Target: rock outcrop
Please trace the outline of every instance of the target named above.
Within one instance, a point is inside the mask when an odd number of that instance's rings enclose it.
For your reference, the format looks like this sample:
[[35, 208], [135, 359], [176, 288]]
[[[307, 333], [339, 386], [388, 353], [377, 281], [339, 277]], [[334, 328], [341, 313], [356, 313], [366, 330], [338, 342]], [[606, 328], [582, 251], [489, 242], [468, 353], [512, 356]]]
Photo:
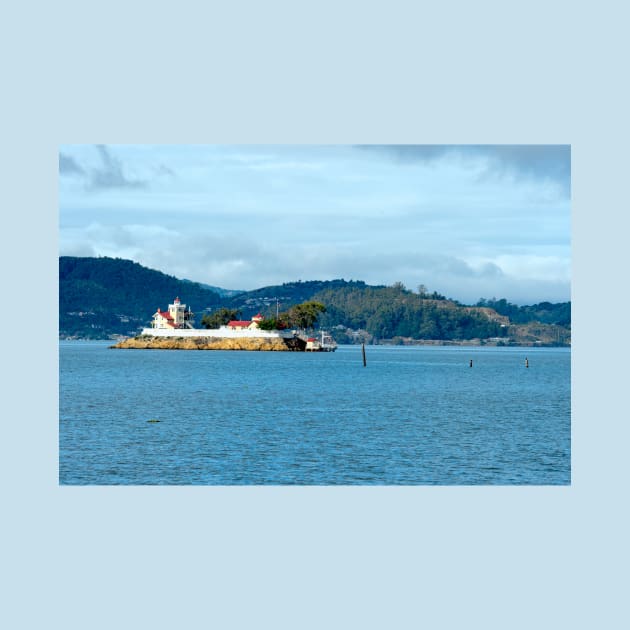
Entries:
[[282, 338], [223, 338], [201, 337], [155, 337], [146, 335], [122, 340], [110, 348], [123, 349], [149, 349], [214, 350], [238, 350], [261, 351], [290, 351], [291, 349]]

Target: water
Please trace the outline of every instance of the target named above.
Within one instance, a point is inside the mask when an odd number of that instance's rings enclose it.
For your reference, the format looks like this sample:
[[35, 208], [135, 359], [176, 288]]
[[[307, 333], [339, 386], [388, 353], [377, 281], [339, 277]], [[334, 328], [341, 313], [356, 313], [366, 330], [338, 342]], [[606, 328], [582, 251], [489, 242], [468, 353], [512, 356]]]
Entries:
[[334, 353], [126, 350], [108, 349], [112, 342], [60, 342], [59, 476], [61, 484], [191, 484], [220, 485], [255, 484], [345, 485], [404, 484], [570, 484], [570, 350], [553, 348], [367, 347], [367, 367], [363, 367], [360, 346], [342, 346]]

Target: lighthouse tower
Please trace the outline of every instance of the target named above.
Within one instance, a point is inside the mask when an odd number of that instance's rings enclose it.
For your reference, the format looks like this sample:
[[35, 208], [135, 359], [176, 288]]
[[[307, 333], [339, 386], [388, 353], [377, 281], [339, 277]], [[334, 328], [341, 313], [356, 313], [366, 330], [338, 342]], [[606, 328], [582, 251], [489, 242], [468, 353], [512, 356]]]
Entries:
[[186, 305], [181, 303], [179, 297], [176, 297], [173, 303], [168, 305], [168, 311], [162, 311], [158, 308], [154, 316], [152, 324], [153, 328], [193, 328], [193, 319], [194, 315], [190, 309], [186, 310]]
[[176, 297], [173, 303], [169, 305], [168, 310], [173, 320], [173, 322], [177, 328], [182, 328], [184, 324], [185, 318], [185, 312], [186, 308], [184, 304], [181, 304], [179, 297]]

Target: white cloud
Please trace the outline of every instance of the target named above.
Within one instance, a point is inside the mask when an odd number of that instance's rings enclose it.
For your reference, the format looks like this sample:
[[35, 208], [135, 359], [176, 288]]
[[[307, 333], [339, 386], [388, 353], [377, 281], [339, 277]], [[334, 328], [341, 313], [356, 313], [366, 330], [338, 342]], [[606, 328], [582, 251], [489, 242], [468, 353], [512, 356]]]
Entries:
[[[297, 279], [351, 278], [381, 285], [400, 280], [411, 288], [420, 284], [463, 301], [475, 301], [481, 297], [505, 297], [513, 301], [568, 300], [570, 287], [570, 204], [554, 192], [554, 179], [544, 177], [545, 163], [551, 168], [557, 159], [556, 178], [566, 177], [566, 151], [537, 149], [448, 151], [401, 159], [383, 150], [359, 150], [348, 147], [142, 147], [117, 146], [96, 153], [93, 147], [64, 147], [64, 166], [75, 174], [60, 181], [60, 253], [125, 257], [174, 275], [225, 287], [250, 289]], [[82, 186], [74, 164], [88, 173], [105, 166], [128, 181], [151, 181], [151, 187], [140, 191], [122, 185], [93, 195]]]

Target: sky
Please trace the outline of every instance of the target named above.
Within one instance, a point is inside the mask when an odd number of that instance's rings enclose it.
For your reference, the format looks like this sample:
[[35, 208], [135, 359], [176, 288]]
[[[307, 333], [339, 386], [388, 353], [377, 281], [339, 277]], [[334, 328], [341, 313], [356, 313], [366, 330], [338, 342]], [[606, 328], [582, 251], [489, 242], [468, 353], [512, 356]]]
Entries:
[[299, 280], [326, 280], [339, 278], [388, 285], [398, 282], [415, 291], [419, 285], [470, 305], [482, 298], [504, 298], [517, 304], [570, 300], [571, 254], [570, 145], [64, 145], [59, 148], [59, 255], [120, 257], [175, 276], [229, 289], [247, 290]]

